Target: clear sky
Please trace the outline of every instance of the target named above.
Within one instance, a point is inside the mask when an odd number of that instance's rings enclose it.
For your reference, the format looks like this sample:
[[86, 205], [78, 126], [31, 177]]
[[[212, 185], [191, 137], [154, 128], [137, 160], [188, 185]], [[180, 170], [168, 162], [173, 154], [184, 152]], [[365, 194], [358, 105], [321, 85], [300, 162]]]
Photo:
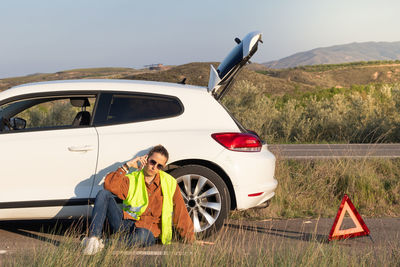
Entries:
[[42, 72], [53, 72], [75, 68], [98, 67], [125, 67], [142, 68], [145, 64], [161, 63], [168, 65], [177, 65], [192, 62], [221, 61], [234, 45], [234, 37], [242, 37], [247, 33], [254, 30], [262, 30], [264, 43], [251, 61], [260, 63], [282, 58], [295, 53], [321, 47], [355, 42], [378, 41], [400, 41], [400, 1], [396, 0], [274, 0], [220, 0], [181, 0], [148, 1], [122, 0], [0, 0], [0, 78], [10, 77]]

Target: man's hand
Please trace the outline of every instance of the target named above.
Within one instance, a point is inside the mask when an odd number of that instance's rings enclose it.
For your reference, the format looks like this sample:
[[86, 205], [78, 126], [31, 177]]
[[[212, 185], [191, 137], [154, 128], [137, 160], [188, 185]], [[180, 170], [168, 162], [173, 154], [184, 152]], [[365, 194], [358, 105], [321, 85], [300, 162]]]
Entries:
[[199, 240], [195, 240], [194, 244], [201, 245], [199, 246], [209, 245], [213, 245], [216, 243], [212, 242], [205, 241]]
[[132, 167], [140, 170], [145, 166], [143, 165], [147, 164], [147, 155], [143, 156], [140, 156], [133, 159], [127, 162], [126, 161], [126, 165], [129, 167]]

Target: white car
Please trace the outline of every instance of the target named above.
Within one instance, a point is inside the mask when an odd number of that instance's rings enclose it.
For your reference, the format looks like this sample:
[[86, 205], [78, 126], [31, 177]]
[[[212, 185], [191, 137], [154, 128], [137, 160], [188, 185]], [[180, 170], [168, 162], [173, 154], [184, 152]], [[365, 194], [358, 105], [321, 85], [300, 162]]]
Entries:
[[0, 163], [0, 220], [71, 218], [90, 215], [95, 196], [102, 186], [105, 175], [137, 155], [144, 155], [153, 145], [162, 144], [169, 150], [170, 158], [166, 170], [177, 179], [196, 231], [207, 235], [220, 228], [232, 209], [240, 210], [265, 206], [274, 195], [277, 182], [274, 178], [275, 158], [255, 133], [244, 129], [218, 101], [231, 86], [234, 76], [256, 51], [261, 38], [261, 32], [251, 32], [242, 41], [236, 39], [238, 44], [216, 70], [211, 65], [210, 78], [208, 88], [168, 83], [120, 80], [73, 80], [35, 83], [14, 87], [0, 93], [0, 142], [1, 146]]

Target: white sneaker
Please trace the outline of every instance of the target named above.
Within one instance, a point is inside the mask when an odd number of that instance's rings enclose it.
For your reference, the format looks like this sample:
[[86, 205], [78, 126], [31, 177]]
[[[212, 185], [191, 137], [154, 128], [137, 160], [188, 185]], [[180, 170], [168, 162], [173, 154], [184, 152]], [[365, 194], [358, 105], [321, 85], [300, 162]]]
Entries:
[[84, 247], [83, 252], [84, 255], [93, 255], [97, 253], [103, 249], [104, 247], [103, 240], [95, 236], [89, 238], [87, 237], [86, 237], [82, 240], [81, 245]]

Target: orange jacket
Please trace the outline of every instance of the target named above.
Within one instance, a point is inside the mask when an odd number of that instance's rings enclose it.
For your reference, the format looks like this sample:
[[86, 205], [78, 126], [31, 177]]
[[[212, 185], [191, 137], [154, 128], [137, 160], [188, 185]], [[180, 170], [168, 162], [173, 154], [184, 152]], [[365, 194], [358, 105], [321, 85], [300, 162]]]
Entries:
[[[146, 184], [149, 200], [149, 204], [146, 210], [141, 216], [140, 220], [135, 223], [136, 227], [145, 228], [151, 231], [156, 238], [161, 234], [161, 211], [163, 198], [162, 193], [159, 174], [158, 173], [151, 184]], [[173, 197], [174, 208], [173, 219], [174, 227], [183, 239], [188, 242], [192, 242], [195, 240], [193, 223], [188, 213], [178, 184]], [[104, 188], [114, 194], [123, 201], [126, 197], [129, 189], [129, 178], [125, 175], [126, 173], [121, 167], [114, 172], [108, 174], [105, 179]], [[124, 219], [129, 219], [134, 220], [129, 214], [124, 211]]]

